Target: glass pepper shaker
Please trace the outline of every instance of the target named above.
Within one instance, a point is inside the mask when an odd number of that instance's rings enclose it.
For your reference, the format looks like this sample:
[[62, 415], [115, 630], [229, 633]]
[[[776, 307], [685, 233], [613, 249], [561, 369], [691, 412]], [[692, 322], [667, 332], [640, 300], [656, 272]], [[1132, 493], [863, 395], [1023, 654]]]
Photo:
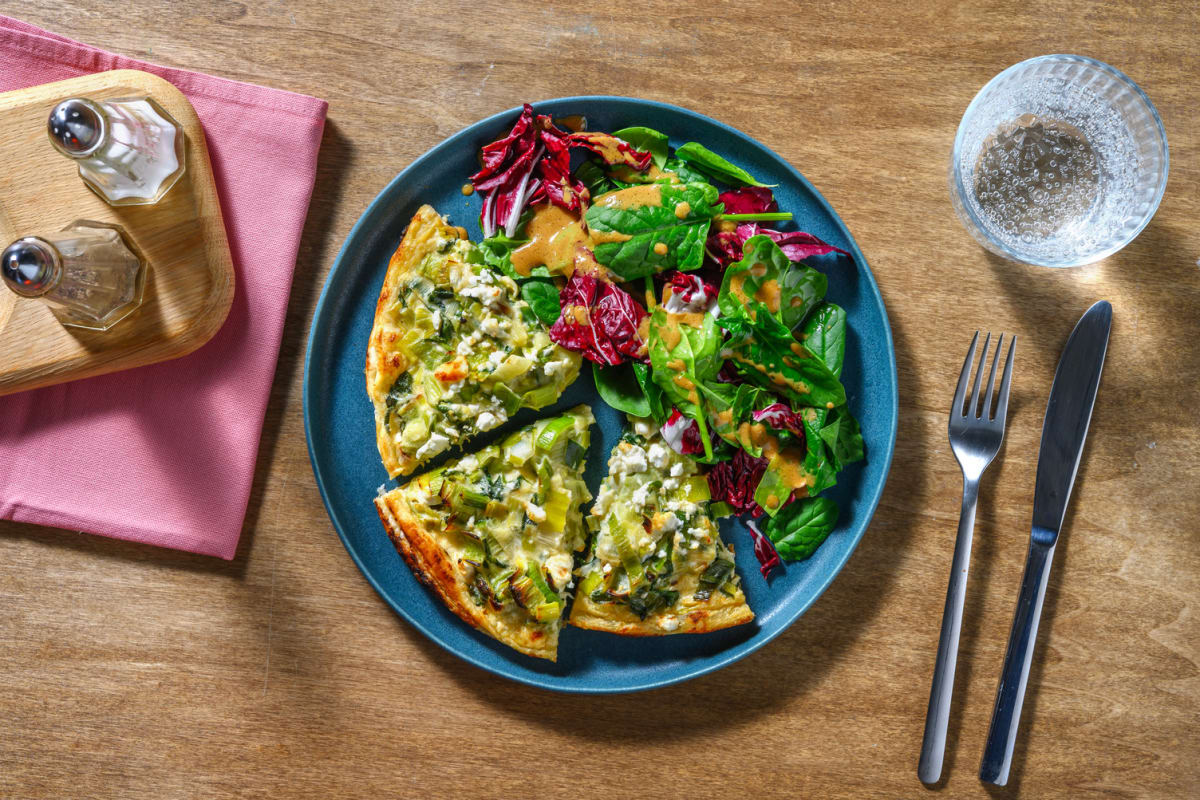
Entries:
[[119, 226], [79, 219], [56, 234], [24, 237], [11, 244], [0, 255], [0, 276], [11, 290], [24, 297], [39, 298], [48, 304], [55, 315], [64, 325], [95, 330], [107, 330], [134, 311], [142, 302], [146, 271], [146, 267], [128, 245]]
[[48, 131], [51, 142], [58, 151], [78, 162], [79, 174], [88, 186], [113, 206], [155, 203], [174, 185], [184, 171], [184, 134], [178, 123], [150, 97], [138, 97], [96, 101], [85, 98], [70, 98], [57, 104], [49, 116]]

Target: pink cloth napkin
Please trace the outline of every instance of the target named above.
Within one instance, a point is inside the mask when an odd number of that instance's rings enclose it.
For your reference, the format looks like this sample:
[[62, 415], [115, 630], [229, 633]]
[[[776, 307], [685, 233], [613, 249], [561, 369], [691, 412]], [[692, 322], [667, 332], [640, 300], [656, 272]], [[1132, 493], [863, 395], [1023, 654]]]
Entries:
[[319, 99], [177, 69], [164, 68], [105, 52], [0, 14], [0, 92], [112, 69], [133, 68], [155, 73], [174, 84], [190, 99], [204, 127], [236, 271], [235, 299], [226, 323], [211, 341], [185, 358], [0, 398], [0, 518], [76, 530], [232, 559], [243, 525], [265, 411], [276, 364], [294, 266], [313, 185], [327, 103]]

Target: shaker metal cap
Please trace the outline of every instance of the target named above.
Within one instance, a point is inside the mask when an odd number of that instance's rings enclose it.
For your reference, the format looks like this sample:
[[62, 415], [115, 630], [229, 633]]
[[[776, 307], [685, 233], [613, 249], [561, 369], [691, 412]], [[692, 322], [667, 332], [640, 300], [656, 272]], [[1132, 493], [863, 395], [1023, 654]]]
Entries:
[[56, 149], [73, 158], [85, 157], [95, 151], [103, 142], [106, 132], [105, 114], [99, 105], [92, 101], [84, 98], [71, 98], [61, 102], [51, 111], [48, 121], [48, 131], [50, 138]]
[[61, 270], [61, 260], [56, 249], [46, 241], [36, 237], [25, 237], [9, 245], [0, 256], [0, 275], [11, 290], [24, 297], [36, 297], [45, 293], [57, 283]]

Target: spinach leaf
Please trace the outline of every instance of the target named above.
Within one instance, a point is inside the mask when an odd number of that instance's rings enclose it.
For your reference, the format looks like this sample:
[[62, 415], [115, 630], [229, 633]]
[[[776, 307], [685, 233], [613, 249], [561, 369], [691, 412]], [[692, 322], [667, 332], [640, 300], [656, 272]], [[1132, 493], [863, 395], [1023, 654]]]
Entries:
[[839, 378], [843, 368], [846, 340], [846, 313], [840, 306], [827, 302], [818, 306], [803, 324], [800, 333], [804, 347], [815, 356], [822, 359], [832, 372]]
[[706, 314], [700, 328], [677, 321], [660, 306], [651, 313], [649, 336], [649, 351], [652, 369], [651, 376], [662, 389], [664, 394], [681, 413], [697, 422], [705, 450], [705, 459], [712, 459], [712, 446], [708, 432], [707, 407], [701, 396], [701, 385], [715, 378], [722, 362], [720, 351], [721, 335], [713, 316]]
[[519, 281], [524, 277], [517, 273], [511, 262], [511, 252], [529, 242], [527, 239], [510, 238], [501, 231], [495, 235], [481, 241], [479, 247], [485, 263], [492, 268], [513, 279]]
[[587, 227], [602, 241], [594, 247], [594, 258], [626, 281], [670, 269], [691, 270], [701, 266], [705, 253], [705, 243], [713, 214], [720, 210], [716, 189], [708, 184], [668, 184], [664, 183], [623, 190], [655, 196], [641, 198], [651, 203], [637, 204], [638, 195], [630, 194], [631, 205], [619, 202], [621, 192], [611, 196], [616, 200], [611, 204], [592, 205], [586, 212]]
[[633, 373], [647, 400], [650, 417], [661, 426], [669, 416], [670, 408], [669, 404], [665, 402], [662, 388], [652, 380], [650, 365], [640, 362], [631, 362]]
[[627, 362], [617, 365], [603, 367], [592, 361], [593, 376], [596, 388], [602, 399], [610, 406], [620, 411], [639, 417], [651, 417], [650, 402], [636, 376], [633, 363]]
[[667, 161], [664, 167], [664, 172], [673, 172], [681, 183], [709, 183], [708, 176], [692, 167], [687, 163], [675, 157], [671, 157]]
[[789, 330], [771, 314], [758, 313], [753, 321], [723, 316], [719, 320], [720, 324], [735, 333], [724, 352], [734, 362], [738, 372], [748, 380], [764, 388], [781, 394], [798, 405], [825, 408], [844, 404], [846, 400], [845, 390], [838, 379], [823, 361], [815, 357], [796, 341]]
[[594, 198], [616, 188], [613, 182], [608, 178], [603, 167], [594, 160], [586, 160], [575, 170], [574, 177], [585, 185], [589, 191], [590, 196]]
[[[716, 433], [731, 444], [744, 450], [754, 457], [762, 456], [762, 446], [756, 446], [739, 432], [739, 426], [744, 422], [751, 421], [751, 413], [756, 409], [774, 402], [774, 398], [762, 389], [749, 383], [744, 383], [736, 386], [729, 384], [716, 384], [708, 388], [706, 394], [718, 396], [712, 403], [715, 410], [719, 412], [729, 411], [728, 420], [720, 418], [715, 428]], [[723, 391], [717, 387], [726, 387]]]
[[665, 134], [647, 127], [635, 126], [615, 131], [612, 135], [626, 142], [637, 150], [651, 152], [654, 164], [661, 169], [667, 161], [668, 149], [668, 138]]
[[807, 409], [802, 416], [804, 422], [806, 445], [804, 469], [807, 474], [813, 476], [814, 483], [808, 488], [808, 496], [814, 496], [836, 484], [837, 463], [831, 459], [826, 442], [821, 434], [830, 413], [827, 409]]
[[788, 505], [777, 515], [765, 524], [764, 531], [774, 544], [781, 555], [791, 560], [801, 560], [810, 557], [835, 527], [838, 519], [838, 509], [835, 503], [827, 498], [811, 497], [798, 500]]
[[551, 278], [531, 278], [523, 281], [520, 286], [522, 298], [526, 301], [542, 323], [548, 326], [553, 325], [558, 319], [561, 313], [558, 287]]
[[746, 171], [730, 162], [696, 142], [689, 142], [676, 149], [675, 154], [678, 158], [704, 173], [723, 181], [734, 184], [756, 186], [769, 186], [758, 181]]
[[828, 280], [824, 274], [806, 265], [792, 262], [774, 241], [765, 235], [757, 235], [747, 240], [743, 247], [743, 258], [726, 268], [718, 297], [718, 304], [725, 317], [743, 317], [752, 323], [760, 314], [769, 313], [790, 330], [794, 330], [823, 298], [826, 292]]
[[839, 469], [864, 457], [864, 444], [858, 423], [849, 411], [848, 406], [840, 406], [829, 412], [828, 421], [820, 429], [818, 435], [827, 448], [834, 467]]

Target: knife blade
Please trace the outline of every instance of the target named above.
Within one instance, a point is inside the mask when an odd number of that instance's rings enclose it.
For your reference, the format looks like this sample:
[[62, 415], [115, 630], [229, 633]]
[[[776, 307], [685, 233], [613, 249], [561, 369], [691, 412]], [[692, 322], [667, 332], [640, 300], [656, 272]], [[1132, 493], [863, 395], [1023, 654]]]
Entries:
[[1035, 486], [1030, 546], [980, 769], [980, 780], [1002, 786], [1007, 783], [1043, 603], [1053, 555], [1079, 465], [1097, 393], [1111, 329], [1112, 307], [1107, 301], [1099, 301], [1086, 311], [1073, 330], [1058, 364], [1045, 414]]

